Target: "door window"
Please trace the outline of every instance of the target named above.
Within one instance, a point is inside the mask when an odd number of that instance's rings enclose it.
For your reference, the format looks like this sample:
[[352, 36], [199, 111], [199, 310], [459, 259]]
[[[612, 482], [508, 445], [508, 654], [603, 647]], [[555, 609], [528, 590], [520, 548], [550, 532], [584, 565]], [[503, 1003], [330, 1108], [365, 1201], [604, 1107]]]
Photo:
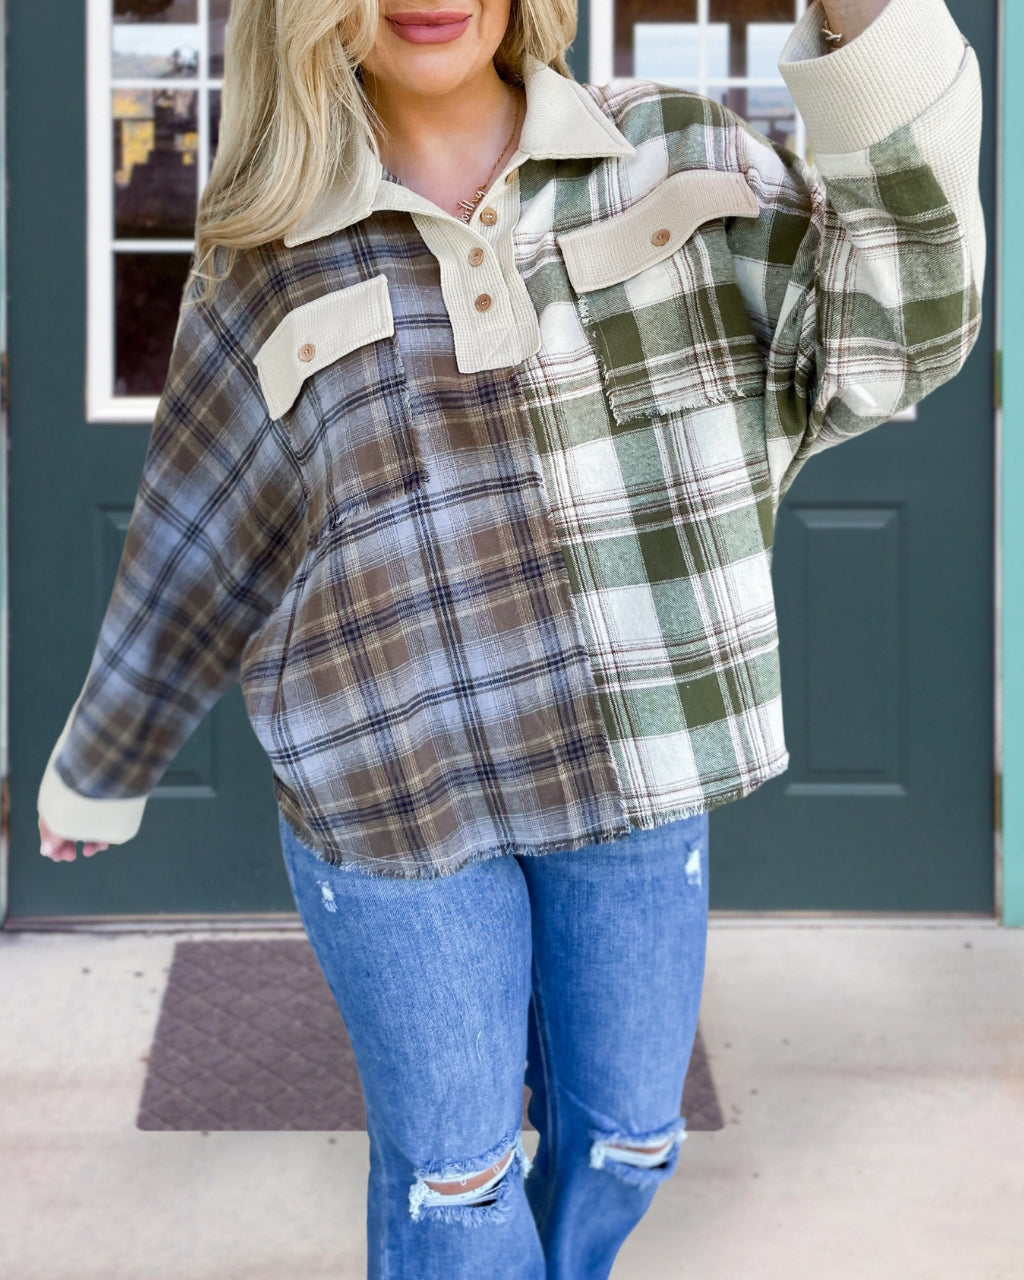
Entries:
[[793, 27], [807, 7], [807, 0], [593, 0], [591, 7], [591, 80], [600, 84], [614, 77], [640, 77], [695, 91], [725, 104], [766, 136], [813, 161], [803, 122], [777, 69], [779, 54]]
[[218, 136], [228, 0], [89, 0], [88, 120], [89, 152], [87, 419], [91, 421], [149, 421], [163, 385], [192, 248], [198, 198], [213, 158]]

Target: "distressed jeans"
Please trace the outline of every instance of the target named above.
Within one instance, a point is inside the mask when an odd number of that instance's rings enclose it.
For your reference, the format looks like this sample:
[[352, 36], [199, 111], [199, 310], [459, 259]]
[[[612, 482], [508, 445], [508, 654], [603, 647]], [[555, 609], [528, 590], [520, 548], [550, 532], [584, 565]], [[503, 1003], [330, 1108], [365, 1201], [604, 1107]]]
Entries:
[[[499, 855], [471, 862], [449, 876], [418, 880], [381, 877], [323, 863], [278, 815], [285, 863], [301, 920], [351, 1039], [366, 1108], [370, 1160], [366, 1218], [369, 1280], [606, 1280], [620, 1247], [676, 1166], [686, 1127], [679, 1106], [696, 1030], [704, 974], [708, 903], [707, 814], [633, 830], [621, 839], [556, 853]], [[532, 1090], [527, 1113], [540, 1139], [531, 1164], [521, 1141], [523, 1080]]]

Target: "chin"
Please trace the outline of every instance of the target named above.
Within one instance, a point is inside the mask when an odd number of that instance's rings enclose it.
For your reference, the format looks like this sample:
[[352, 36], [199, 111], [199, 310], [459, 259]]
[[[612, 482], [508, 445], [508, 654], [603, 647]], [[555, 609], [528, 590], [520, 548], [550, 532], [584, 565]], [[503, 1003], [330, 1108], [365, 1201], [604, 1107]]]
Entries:
[[455, 90], [468, 77], [476, 73], [477, 67], [461, 59], [457, 60], [434, 57], [414, 57], [403, 61], [405, 65], [382, 72], [377, 78], [399, 83], [408, 90], [427, 95], [440, 95]]

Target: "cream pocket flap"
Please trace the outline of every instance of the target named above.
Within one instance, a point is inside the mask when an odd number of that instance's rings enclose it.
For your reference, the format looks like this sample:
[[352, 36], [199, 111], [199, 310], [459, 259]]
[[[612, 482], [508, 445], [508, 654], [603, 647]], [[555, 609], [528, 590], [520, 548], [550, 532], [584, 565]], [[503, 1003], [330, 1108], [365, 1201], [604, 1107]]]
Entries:
[[577, 294], [617, 284], [675, 253], [701, 224], [713, 218], [728, 216], [755, 216], [760, 212], [758, 201], [741, 172], [689, 169], [674, 173], [627, 210], [573, 230], [555, 234], [570, 281]]
[[306, 378], [358, 347], [394, 334], [394, 324], [386, 275], [380, 274], [368, 280], [333, 291], [295, 308], [284, 317], [258, 350], [255, 361], [262, 391], [272, 418], [279, 418], [292, 406]]

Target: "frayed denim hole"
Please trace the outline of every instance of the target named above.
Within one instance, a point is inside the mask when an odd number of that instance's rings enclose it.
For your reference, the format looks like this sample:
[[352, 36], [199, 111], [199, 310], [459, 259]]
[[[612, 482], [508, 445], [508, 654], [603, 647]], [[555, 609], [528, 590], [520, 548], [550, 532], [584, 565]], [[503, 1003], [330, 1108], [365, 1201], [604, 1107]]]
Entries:
[[[686, 1139], [685, 1119], [681, 1117], [666, 1128], [649, 1133], [638, 1134], [590, 1132], [593, 1140], [590, 1152], [590, 1167], [597, 1169], [603, 1169], [631, 1185], [641, 1187], [667, 1180], [674, 1172], [679, 1158], [682, 1142]], [[626, 1146], [649, 1145], [658, 1157], [657, 1162], [651, 1164], [645, 1157], [645, 1153], [625, 1150]], [[666, 1143], [670, 1143], [668, 1150], [661, 1154]]]
[[[410, 1218], [414, 1221], [435, 1221], [477, 1226], [504, 1220], [511, 1211], [514, 1192], [513, 1177], [525, 1178], [533, 1164], [523, 1148], [521, 1131], [516, 1136], [509, 1156], [508, 1143], [500, 1156], [508, 1156], [506, 1165], [493, 1179], [465, 1193], [470, 1199], [460, 1200], [461, 1193], [445, 1193], [426, 1186], [425, 1176], [418, 1176], [409, 1193]], [[458, 1173], [439, 1176], [427, 1174], [431, 1181], [447, 1181], [458, 1178]], [[466, 1168], [467, 1175], [478, 1172], [483, 1161], [478, 1160], [473, 1168]]]

